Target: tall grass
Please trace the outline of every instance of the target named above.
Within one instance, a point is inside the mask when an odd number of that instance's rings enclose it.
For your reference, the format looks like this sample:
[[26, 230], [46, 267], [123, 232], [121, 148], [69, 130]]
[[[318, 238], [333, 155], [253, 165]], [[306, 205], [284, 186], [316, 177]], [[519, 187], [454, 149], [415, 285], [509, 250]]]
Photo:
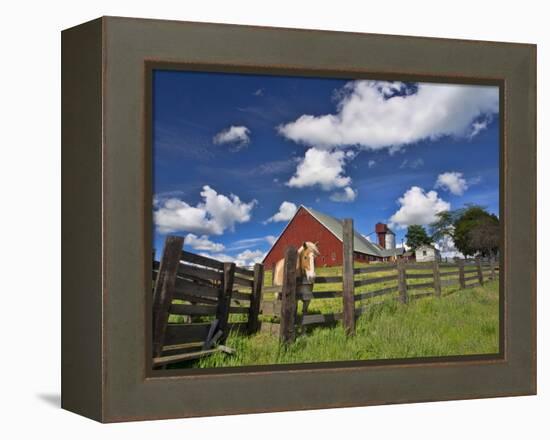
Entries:
[[320, 327], [298, 337], [295, 343], [286, 346], [279, 344], [277, 336], [261, 333], [251, 336], [231, 334], [225, 344], [236, 350], [234, 355], [219, 353], [192, 363], [181, 364], [176, 367], [216, 367], [356, 360], [409, 358], [475, 354], [489, 354], [498, 352], [499, 304], [498, 281], [492, 281], [482, 286], [443, 294], [442, 298], [428, 297], [417, 300], [405, 305], [396, 302], [372, 304], [368, 312], [358, 319], [355, 337], [346, 337], [341, 324], [330, 327]]

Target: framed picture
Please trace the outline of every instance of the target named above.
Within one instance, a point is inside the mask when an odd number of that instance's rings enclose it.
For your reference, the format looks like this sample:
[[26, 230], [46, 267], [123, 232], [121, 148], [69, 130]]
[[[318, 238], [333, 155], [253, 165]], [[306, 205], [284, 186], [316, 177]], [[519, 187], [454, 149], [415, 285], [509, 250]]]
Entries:
[[62, 32], [63, 273], [62, 278], [62, 407], [104, 422], [533, 394], [536, 390], [536, 173], [536, 47], [531, 45], [104, 17]]

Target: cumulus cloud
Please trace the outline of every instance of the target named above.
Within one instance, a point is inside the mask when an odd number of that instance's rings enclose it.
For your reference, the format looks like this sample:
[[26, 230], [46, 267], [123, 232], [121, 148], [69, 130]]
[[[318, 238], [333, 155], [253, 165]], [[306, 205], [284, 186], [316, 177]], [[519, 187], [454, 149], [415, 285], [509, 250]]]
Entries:
[[279, 208], [279, 211], [271, 217], [265, 221], [265, 223], [278, 222], [289, 221], [293, 217], [296, 212], [298, 208], [293, 202], [283, 201]]
[[258, 250], [250, 250], [248, 249], [238, 254], [235, 258], [235, 263], [239, 266], [251, 266], [257, 263], [261, 263], [265, 255], [265, 252]]
[[230, 126], [230, 127], [221, 131], [214, 136], [213, 139], [214, 144], [231, 144], [231, 151], [238, 151], [245, 147], [249, 144], [250, 140], [250, 131], [247, 127], [243, 126]]
[[436, 214], [443, 211], [449, 210], [451, 205], [439, 197], [436, 191], [425, 192], [421, 187], [414, 186], [405, 192], [403, 196], [398, 199], [398, 203], [401, 207], [390, 217], [390, 225], [401, 228], [404, 228], [410, 225], [427, 225], [437, 220]]
[[351, 178], [344, 175], [345, 160], [354, 158], [354, 153], [350, 151], [346, 152], [335, 150], [334, 151], [319, 149], [314, 147], [307, 150], [303, 159], [299, 162], [295, 173], [286, 184], [287, 186], [300, 188], [318, 185], [325, 191], [331, 190], [335, 188], [342, 188], [348, 186], [351, 182]]
[[376, 161], [374, 160], [369, 160], [368, 163], [368, 168], [372, 168], [376, 166]]
[[404, 83], [362, 80], [350, 82], [339, 92], [336, 113], [317, 116], [305, 114], [294, 121], [278, 126], [279, 133], [290, 140], [319, 148], [330, 149], [348, 146], [359, 146], [365, 149], [376, 150], [387, 148], [394, 151], [400, 147], [426, 139], [434, 140], [443, 136], [468, 137], [474, 136], [482, 129], [479, 120], [489, 118], [498, 111], [498, 88], [489, 86], [419, 83], [414, 90]]
[[356, 199], [357, 195], [357, 190], [352, 189], [351, 187], [345, 187], [343, 191], [334, 193], [330, 195], [330, 200], [337, 202], [352, 202]]
[[210, 240], [209, 240], [208, 236], [204, 235], [199, 237], [194, 234], [190, 233], [185, 238], [185, 244], [191, 246], [193, 249], [206, 251], [219, 252], [223, 251], [226, 247], [220, 243], [216, 243]]
[[463, 195], [468, 188], [468, 183], [461, 172], [446, 172], [439, 175], [436, 182], [435, 187], [437, 188], [441, 188], [450, 192], [455, 195]]
[[218, 193], [207, 185], [202, 188], [201, 195], [203, 201], [194, 206], [176, 198], [171, 198], [164, 201], [154, 213], [154, 220], [159, 233], [169, 233], [177, 231], [184, 231], [196, 234], [221, 235], [227, 229], [234, 231], [235, 224], [248, 222], [251, 218], [251, 211], [257, 203], [255, 199], [247, 203], [240, 200], [238, 196], [231, 193], [229, 197]]
[[200, 255], [218, 260], [224, 262], [234, 262], [237, 266], [244, 267], [248, 267], [252, 266], [256, 263], [261, 263], [261, 262], [265, 256], [265, 252], [258, 250], [252, 250], [248, 249], [234, 256], [229, 255], [221, 253], [210, 253], [204, 252]]

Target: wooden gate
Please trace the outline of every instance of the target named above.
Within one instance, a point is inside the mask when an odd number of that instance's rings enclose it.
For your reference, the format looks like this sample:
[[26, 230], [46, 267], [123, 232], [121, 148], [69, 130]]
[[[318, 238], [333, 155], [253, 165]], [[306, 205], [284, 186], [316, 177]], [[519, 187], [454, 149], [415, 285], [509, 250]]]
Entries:
[[222, 262], [183, 250], [184, 238], [175, 236], [167, 236], [161, 260], [153, 264], [154, 291], [153, 296], [153, 366], [158, 367], [172, 363], [196, 359], [219, 351], [232, 352], [224, 343], [230, 332], [254, 333], [258, 330], [259, 324], [258, 320], [263, 274], [263, 266], [257, 263], [253, 270], [237, 267], [234, 263]]

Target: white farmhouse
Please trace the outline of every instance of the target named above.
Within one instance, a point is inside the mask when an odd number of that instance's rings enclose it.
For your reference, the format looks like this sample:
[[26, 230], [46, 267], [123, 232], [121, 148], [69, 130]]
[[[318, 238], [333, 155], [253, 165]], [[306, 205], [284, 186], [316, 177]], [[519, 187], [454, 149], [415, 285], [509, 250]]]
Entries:
[[417, 262], [426, 262], [433, 261], [437, 259], [439, 261], [441, 258], [439, 250], [432, 246], [428, 245], [424, 245], [417, 248], [415, 252], [415, 257]]

